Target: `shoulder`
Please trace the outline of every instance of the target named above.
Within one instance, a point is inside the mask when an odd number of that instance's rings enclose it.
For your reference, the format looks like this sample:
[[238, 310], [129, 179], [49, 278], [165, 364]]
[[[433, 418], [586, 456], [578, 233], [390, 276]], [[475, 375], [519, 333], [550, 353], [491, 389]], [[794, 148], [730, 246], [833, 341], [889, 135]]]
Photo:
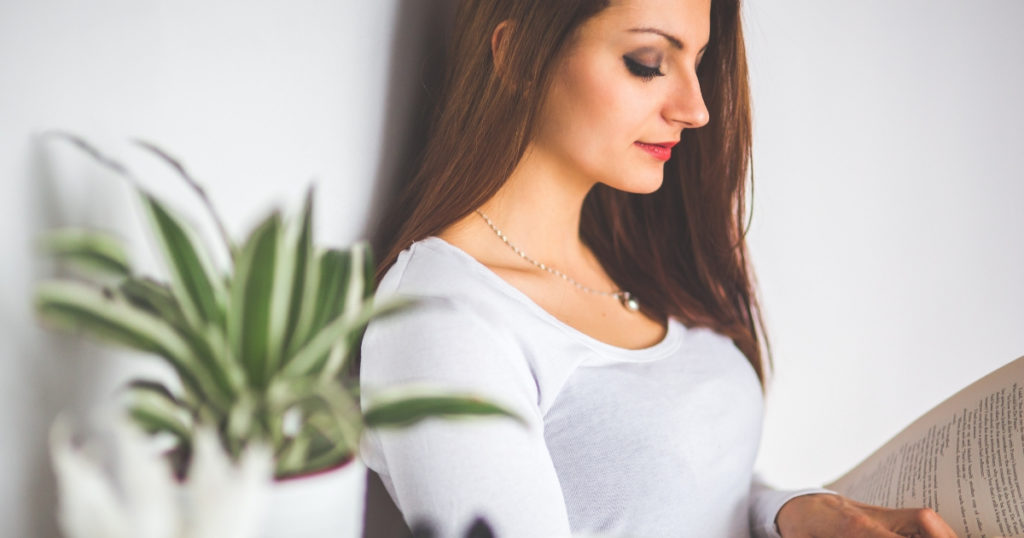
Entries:
[[390, 315], [373, 319], [368, 325], [362, 339], [360, 358], [360, 383], [368, 385], [382, 386], [405, 382], [418, 381], [470, 388], [513, 384], [519, 387], [535, 387], [531, 369], [516, 336], [502, 321], [502, 310], [509, 307], [487, 279], [479, 275], [466, 254], [461, 254], [431, 240], [415, 242], [400, 254], [377, 288], [376, 295], [379, 300], [391, 295], [413, 299], [413, 305]]
[[367, 327], [360, 345], [359, 369], [360, 401], [364, 408], [378, 393], [399, 387], [421, 387], [476, 395], [499, 404], [523, 417], [539, 417], [540, 396], [537, 379], [528, 359], [514, 337], [498, 324], [489, 322], [466, 304], [448, 297], [428, 296], [421, 298], [411, 307], [383, 317], [375, 318]]
[[[378, 300], [394, 296], [410, 298], [419, 303], [408, 312], [396, 317], [404, 330], [417, 328], [435, 330], [446, 328], [479, 331], [493, 337], [495, 332], [511, 335], [512, 331], [531, 331], [531, 327], [524, 325], [521, 318], [514, 318], [520, 321], [513, 324], [510, 309], [522, 308], [521, 300], [506, 282], [475, 258], [463, 250], [436, 236], [431, 236], [415, 242], [399, 253], [391, 267], [386, 271], [374, 293]], [[371, 325], [385, 325], [374, 321]]]
[[391, 267], [386, 271], [376, 290], [378, 296], [396, 294], [418, 296], [445, 297], [455, 300], [471, 298], [488, 288], [488, 284], [483, 277], [479, 264], [467, 254], [448, 244], [438, 237], [432, 236], [412, 243], [399, 253]]
[[399, 348], [426, 354], [437, 355], [446, 354], [455, 359], [463, 353], [477, 351], [479, 347], [505, 350], [514, 345], [514, 341], [501, 326], [484, 316], [474, 304], [449, 295], [397, 293], [412, 300], [412, 304], [394, 313], [373, 319], [368, 325], [363, 340], [363, 352]]

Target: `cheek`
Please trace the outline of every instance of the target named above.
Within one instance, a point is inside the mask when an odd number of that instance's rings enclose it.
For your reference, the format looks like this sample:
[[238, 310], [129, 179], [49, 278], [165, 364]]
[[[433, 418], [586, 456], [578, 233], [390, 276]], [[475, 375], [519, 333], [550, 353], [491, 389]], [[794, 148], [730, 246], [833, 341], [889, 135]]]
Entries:
[[558, 129], [581, 157], [592, 162], [612, 157], [615, 153], [631, 147], [638, 134], [641, 123], [640, 96], [636, 95], [635, 84], [624, 75], [614, 71], [614, 66], [602, 65], [581, 59], [577, 61], [567, 61], [561, 76], [553, 89], [553, 96], [558, 103], [552, 110], [558, 117]]

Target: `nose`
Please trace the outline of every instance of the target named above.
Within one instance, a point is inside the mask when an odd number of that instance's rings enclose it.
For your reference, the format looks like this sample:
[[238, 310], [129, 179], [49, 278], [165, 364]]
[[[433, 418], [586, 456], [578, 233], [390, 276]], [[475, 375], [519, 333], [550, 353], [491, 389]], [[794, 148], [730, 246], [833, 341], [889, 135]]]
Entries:
[[680, 79], [673, 85], [667, 98], [663, 115], [667, 122], [680, 124], [684, 128], [697, 128], [706, 125], [709, 121], [709, 113], [702, 96], [700, 85], [696, 72], [692, 71]]

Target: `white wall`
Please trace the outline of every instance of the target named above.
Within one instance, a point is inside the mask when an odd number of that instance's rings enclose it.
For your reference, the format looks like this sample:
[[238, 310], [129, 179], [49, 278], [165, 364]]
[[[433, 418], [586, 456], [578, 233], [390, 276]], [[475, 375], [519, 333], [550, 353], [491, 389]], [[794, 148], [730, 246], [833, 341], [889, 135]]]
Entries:
[[262, 0], [88, 0], [0, 0], [0, 226], [0, 249], [7, 253], [0, 275], [0, 351], [4, 372], [0, 379], [0, 536], [57, 536], [53, 515], [54, 490], [46, 453], [45, 432], [58, 410], [81, 408], [104, 397], [116, 382], [149, 362], [38, 329], [29, 302], [35, 280], [53, 274], [53, 268], [32, 250], [32, 241], [43, 230], [60, 225], [87, 225], [117, 231], [127, 237], [142, 268], [156, 266], [133, 198], [123, 182], [61, 143], [39, 143], [35, 135], [52, 127], [76, 131], [133, 165], [149, 187], [195, 218], [212, 239], [213, 230], [192, 193], [171, 174], [128, 142], [132, 136], [152, 140], [182, 159], [203, 183], [236, 237], [271, 205], [297, 206], [306, 187], [315, 179], [318, 186], [317, 233], [324, 244], [345, 245], [364, 235], [378, 187], [391, 181], [410, 131], [408, 122], [424, 55], [436, 46], [439, 18], [429, 16], [444, 0], [410, 2], [303, 0], [285, 3]]
[[[792, 486], [828, 481], [947, 394], [1024, 351], [1024, 253], [1019, 246], [1024, 228], [1022, 166], [1011, 159], [1023, 141], [1024, 38], [1013, 28], [1024, 12], [1019, 2], [835, 2], [775, 0], [750, 4], [747, 16], [757, 113], [756, 196], [752, 244], [775, 346], [778, 376], [772, 393], [761, 464], [769, 478]], [[317, 229], [322, 241], [344, 245], [363, 235], [382, 185], [392, 181], [408, 126], [418, 71], [440, 23], [430, 12], [445, 0], [346, 2], [303, 0], [284, 4], [266, 1], [0, 0], [0, 227], [0, 246], [7, 254], [0, 281], [0, 352], [5, 370], [0, 379], [0, 536], [54, 536], [52, 481], [45, 454], [45, 431], [57, 411], [96, 401], [142, 360], [43, 332], [35, 324], [29, 303], [32, 284], [53, 269], [32, 251], [32, 239], [50, 226], [83, 224], [117, 230], [128, 238], [142, 267], [155, 265], [125, 184], [59, 144], [39, 144], [33, 136], [49, 127], [78, 131], [136, 167], [152, 188], [198, 219], [201, 207], [183, 185], [127, 143], [129, 136], [147, 137], [182, 158], [204, 184], [236, 236], [273, 203], [294, 206], [313, 177], [319, 186]], [[213, 238], [209, 221], [198, 221]]]
[[745, 21], [751, 60], [756, 123], [754, 216], [751, 243], [774, 347], [777, 375], [770, 398], [760, 465], [778, 484], [796, 486], [827, 482], [844, 472], [922, 413], [968, 383], [1024, 353], [1024, 166], [1019, 157], [1024, 138], [1024, 38], [1019, 29], [1024, 3], [1011, 0], [823, 2], [819, 0], [776, 0], [748, 4]]

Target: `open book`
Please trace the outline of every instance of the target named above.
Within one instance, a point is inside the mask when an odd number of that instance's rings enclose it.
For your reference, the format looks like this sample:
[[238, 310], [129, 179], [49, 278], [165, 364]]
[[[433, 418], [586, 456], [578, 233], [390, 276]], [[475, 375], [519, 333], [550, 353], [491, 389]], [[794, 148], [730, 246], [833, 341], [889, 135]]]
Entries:
[[1024, 536], [1024, 356], [991, 373], [950, 397], [911, 424], [852, 470], [826, 487], [857, 501], [894, 508], [927, 506], [935, 510], [962, 538]]

